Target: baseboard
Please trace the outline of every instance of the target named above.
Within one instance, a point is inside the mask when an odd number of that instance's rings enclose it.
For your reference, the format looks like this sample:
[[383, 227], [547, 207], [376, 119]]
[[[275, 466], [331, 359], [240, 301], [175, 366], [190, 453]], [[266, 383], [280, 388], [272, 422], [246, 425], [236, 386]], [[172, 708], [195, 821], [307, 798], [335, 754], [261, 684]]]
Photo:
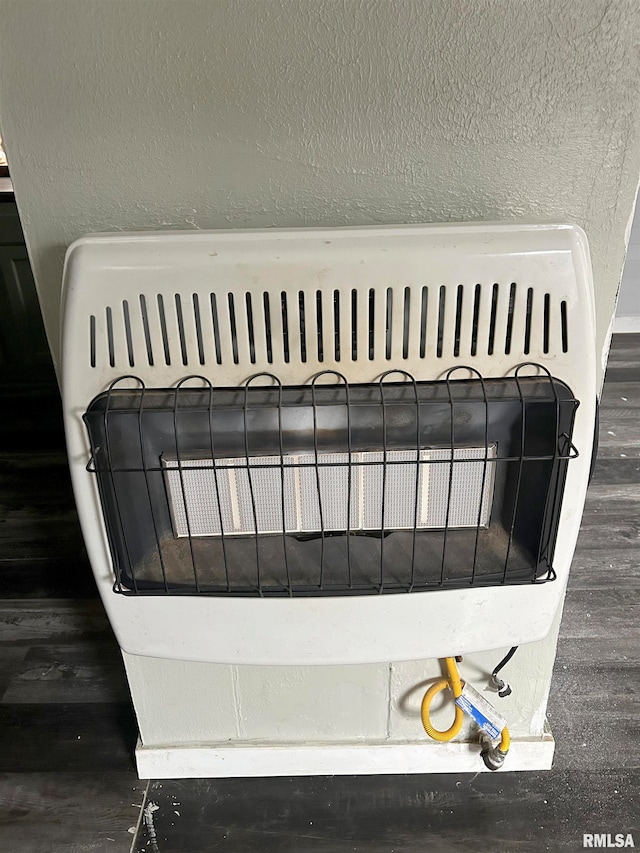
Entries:
[[614, 318], [613, 333], [636, 333], [640, 332], [640, 316], [630, 316], [624, 317], [618, 317]]
[[[136, 751], [138, 774], [141, 779], [213, 778], [325, 775], [364, 775], [487, 772], [480, 757], [478, 743], [457, 742], [443, 743], [421, 741], [409, 743], [372, 742], [351, 744], [327, 743], [278, 745], [255, 743], [148, 747], [139, 742]], [[552, 732], [548, 730], [541, 738], [514, 738], [502, 771], [548, 770], [552, 765], [555, 743]]]

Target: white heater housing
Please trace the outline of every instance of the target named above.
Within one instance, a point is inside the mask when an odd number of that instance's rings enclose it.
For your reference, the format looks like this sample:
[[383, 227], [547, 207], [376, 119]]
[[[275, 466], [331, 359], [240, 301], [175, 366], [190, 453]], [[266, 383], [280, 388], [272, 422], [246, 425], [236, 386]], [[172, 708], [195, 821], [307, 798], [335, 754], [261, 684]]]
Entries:
[[[121, 647], [131, 654], [210, 662], [269, 664], [338, 664], [433, 658], [536, 641], [547, 634], [563, 597], [580, 523], [591, 463], [596, 405], [593, 289], [587, 241], [579, 227], [567, 225], [468, 224], [416, 226], [92, 235], [76, 241], [67, 252], [63, 286], [62, 389], [70, 466], [83, 533], [100, 593]], [[569, 463], [554, 555], [555, 583], [431, 590], [407, 594], [264, 598], [200, 596], [124, 596], [113, 593], [115, 576], [95, 476], [87, 471], [91, 450], [82, 418], [92, 400], [122, 375], [133, 374], [151, 388], [170, 388], [192, 373], [204, 376], [216, 387], [240, 386], [262, 370], [276, 375], [284, 385], [305, 385], [320, 371], [337, 370], [351, 383], [372, 383], [391, 368], [406, 371], [420, 381], [443, 379], [452, 366], [470, 366], [486, 377], [507, 377], [524, 361], [540, 364], [570, 388], [579, 403], [572, 439], [581, 455]], [[163, 458], [176, 538], [185, 535], [185, 506], [176, 482], [176, 462]], [[191, 535], [215, 535], [215, 513], [207, 510], [194, 479], [186, 493], [202, 527]], [[299, 503], [288, 512], [287, 529], [302, 530], [313, 524], [312, 511]], [[492, 483], [473, 487], [473, 449], [468, 450], [472, 490], [488, 502]], [[421, 497], [423, 523], [437, 523], [437, 508]], [[353, 511], [366, 529], [366, 489]], [[289, 310], [268, 312], [284, 295]], [[240, 513], [233, 522], [242, 533]], [[400, 509], [395, 524], [404, 526]], [[419, 484], [426, 497], [429, 484]]]

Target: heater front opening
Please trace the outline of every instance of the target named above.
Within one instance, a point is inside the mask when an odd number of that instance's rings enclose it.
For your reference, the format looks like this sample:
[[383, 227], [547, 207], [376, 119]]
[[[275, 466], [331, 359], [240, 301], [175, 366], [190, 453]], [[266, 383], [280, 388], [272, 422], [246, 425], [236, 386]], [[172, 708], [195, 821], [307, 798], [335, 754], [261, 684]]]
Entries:
[[243, 388], [194, 387], [186, 381], [171, 390], [116, 385], [93, 401], [85, 417], [113, 563], [116, 591], [127, 594], [326, 595], [406, 592], [545, 581], [554, 578], [552, 561], [567, 463], [576, 454], [571, 441], [576, 402], [567, 386], [536, 367], [538, 375], [434, 382], [388, 381], [365, 385], [316, 382], [306, 386], [261, 385], [251, 382]]

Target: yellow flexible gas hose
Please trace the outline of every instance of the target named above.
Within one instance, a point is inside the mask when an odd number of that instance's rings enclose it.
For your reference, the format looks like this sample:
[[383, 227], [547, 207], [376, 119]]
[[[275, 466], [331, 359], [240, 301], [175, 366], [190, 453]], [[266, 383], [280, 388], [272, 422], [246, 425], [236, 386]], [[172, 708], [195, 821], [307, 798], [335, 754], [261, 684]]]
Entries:
[[[461, 729], [464, 716], [462, 709], [456, 705], [454, 721], [448, 730], [442, 731], [435, 729], [431, 722], [430, 715], [430, 706], [435, 696], [446, 688], [451, 688], [455, 700], [461, 695], [463, 683], [460, 678], [455, 658], [449, 657], [444, 659], [448, 677], [435, 682], [426, 692], [421, 703], [421, 717], [423, 726], [427, 734], [436, 741], [446, 742], [451, 740], [458, 735]], [[498, 769], [502, 764], [510, 746], [510, 735], [507, 727], [504, 727], [501, 733], [501, 739], [498, 747], [486, 748], [481, 754], [487, 767], [492, 770]]]
[[510, 747], [510, 734], [508, 729], [505, 725], [501, 733], [501, 738], [499, 748], [503, 753], [507, 753]]
[[432, 739], [442, 742], [450, 741], [461, 731], [464, 715], [463, 710], [456, 705], [454, 721], [448, 730], [442, 731], [435, 729], [431, 722], [430, 715], [430, 708], [433, 698], [440, 692], [446, 688], [450, 688], [453, 692], [454, 699], [460, 697], [462, 690], [462, 684], [454, 657], [444, 658], [449, 678], [443, 678], [431, 686], [424, 695], [421, 707], [421, 717], [423, 726], [426, 732]]

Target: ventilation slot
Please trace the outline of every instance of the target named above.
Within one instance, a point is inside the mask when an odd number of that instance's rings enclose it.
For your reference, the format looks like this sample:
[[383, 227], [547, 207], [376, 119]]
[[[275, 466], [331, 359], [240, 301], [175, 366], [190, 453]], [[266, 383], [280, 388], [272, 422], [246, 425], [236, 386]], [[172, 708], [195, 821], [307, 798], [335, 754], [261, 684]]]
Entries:
[[387, 288], [386, 293], [385, 331], [385, 356], [387, 360], [391, 360], [392, 350], [392, 328], [393, 306], [393, 292], [391, 288]]
[[436, 353], [439, 358], [443, 355], [444, 330], [445, 316], [446, 290], [445, 286], [441, 286], [439, 292], [438, 324], [437, 335], [437, 346]]
[[533, 303], [534, 293], [533, 288], [529, 288], [527, 292], [526, 318], [525, 323], [524, 354], [528, 355], [530, 351], [531, 332], [533, 309]]
[[488, 342], [488, 354], [493, 356], [494, 350], [496, 324], [499, 290], [499, 284], [494, 283], [492, 291], [492, 297], [489, 329]]
[[247, 325], [249, 349], [249, 357], [252, 364], [256, 364], [255, 342], [255, 338], [253, 312], [251, 295], [248, 291], [245, 295], [245, 300], [247, 319]]
[[122, 304], [123, 306], [123, 317], [125, 333], [125, 337], [127, 349], [129, 367], [134, 367], [135, 363], [131, 327], [128, 301], [124, 300]]
[[91, 315], [89, 325], [89, 338], [90, 360], [90, 364], [92, 368], [96, 368], [96, 319], [94, 315]]
[[410, 300], [411, 292], [409, 287], [404, 288], [403, 312], [402, 355], [403, 359], [408, 359], [409, 345]]
[[513, 329], [516, 297], [516, 283], [512, 283], [510, 287], [508, 310], [507, 319], [505, 341], [505, 354], [510, 354], [511, 350]]
[[268, 292], [263, 292], [263, 306], [265, 329], [267, 360], [269, 364], [273, 363], [273, 356], [272, 333], [270, 309], [269, 296]]
[[298, 315], [300, 323], [300, 361], [305, 362], [307, 359], [307, 343], [306, 326], [304, 312], [304, 294], [301, 290], [298, 294]]
[[289, 363], [290, 359], [289, 342], [289, 327], [288, 320], [287, 297], [286, 292], [282, 291], [281, 294], [281, 315], [282, 323], [283, 345], [283, 355], [285, 363]]
[[175, 301], [176, 315], [180, 344], [182, 362], [185, 367], [188, 363], [188, 354], [185, 335], [184, 320], [182, 309], [181, 298], [179, 294], [175, 294]]
[[546, 355], [549, 351], [550, 329], [550, 294], [545, 292], [544, 299], [544, 307], [543, 330], [543, 351]]
[[335, 360], [339, 363], [341, 356], [340, 318], [340, 292], [334, 289], [333, 296], [334, 331], [334, 348]]
[[460, 343], [462, 319], [463, 301], [464, 289], [462, 285], [459, 285], [457, 289], [456, 308], [454, 346], [454, 356], [459, 358], [460, 352]]
[[351, 295], [351, 356], [353, 361], [357, 360], [358, 354], [358, 341], [357, 330], [358, 326], [357, 322], [358, 314], [358, 310], [357, 306], [358, 302], [357, 297], [357, 290], [352, 288]]
[[109, 363], [111, 367], [115, 367], [115, 351], [113, 327], [112, 307], [107, 307], [106, 311], [107, 336], [109, 359]]
[[154, 361], [150, 328], [149, 323], [149, 319], [146, 300], [145, 296], [141, 294], [139, 298], [142, 323], [148, 362], [150, 366], [154, 366]]
[[321, 364], [324, 360], [323, 324], [322, 298], [322, 294], [319, 289], [316, 293], [316, 321], [317, 335], [316, 339], [317, 343], [317, 359]]
[[222, 362], [219, 319], [217, 305], [217, 299], [215, 294], [211, 292], [210, 297], [212, 325], [214, 336], [216, 362], [219, 366]]
[[375, 326], [375, 291], [372, 287], [368, 293], [368, 343], [369, 359], [373, 360], [375, 356], [374, 336]]
[[171, 364], [170, 352], [168, 335], [167, 331], [167, 327], [163, 297], [159, 294], [157, 298], [158, 309], [165, 361], [167, 365]]
[[425, 358], [426, 352], [428, 305], [428, 289], [425, 285], [422, 289], [421, 298], [420, 338], [420, 358]]
[[237, 333], [234, 294], [228, 292], [228, 304], [230, 329], [233, 360], [234, 364], [238, 364], [239, 362], [238, 344]]
[[196, 333], [198, 352], [199, 363], [204, 366], [205, 362], [205, 357], [202, 333], [202, 327], [198, 295], [194, 293], [192, 298], [193, 302], [193, 306], [194, 320]]
[[481, 298], [481, 285], [476, 283], [474, 294], [474, 302], [472, 326], [472, 331], [470, 352], [472, 356], [476, 356], [477, 352], [479, 321]]
[[567, 306], [567, 302], [563, 300], [560, 305], [561, 313], [561, 324], [562, 346], [563, 353], [567, 353], [569, 348], [568, 339], [568, 327]]

